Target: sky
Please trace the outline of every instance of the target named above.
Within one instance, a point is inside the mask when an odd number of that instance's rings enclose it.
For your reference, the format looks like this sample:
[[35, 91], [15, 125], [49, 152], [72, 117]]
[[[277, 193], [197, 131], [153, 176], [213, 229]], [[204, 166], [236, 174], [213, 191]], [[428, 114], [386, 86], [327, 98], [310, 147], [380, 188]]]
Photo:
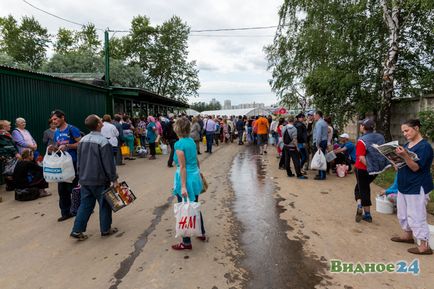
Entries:
[[[181, 17], [193, 30], [267, 26], [273, 26], [278, 24], [278, 10], [283, 0], [213, 0], [139, 0], [95, 0], [91, 1], [77, 0], [26, 0], [31, 4], [67, 19], [80, 23], [93, 23], [99, 28], [109, 28], [115, 30], [129, 30], [131, 19], [139, 14], [149, 16], [152, 25], [159, 25], [174, 15]], [[271, 72], [267, 70], [267, 63], [263, 49], [265, 45], [272, 44], [275, 28], [263, 30], [233, 31], [217, 32], [191, 33], [189, 40], [189, 59], [197, 61], [201, 86], [198, 97], [190, 99], [190, 102], [204, 101], [209, 102], [213, 97], [221, 103], [228, 98], [234, 104], [257, 102], [269, 105], [277, 103], [277, 98], [271, 90], [268, 81], [271, 77]], [[71, 29], [80, 29], [78, 25], [71, 24], [38, 11], [20, 0], [0, 0], [0, 16], [12, 15], [18, 19], [25, 15], [33, 15], [51, 34], [55, 34], [60, 26]]]

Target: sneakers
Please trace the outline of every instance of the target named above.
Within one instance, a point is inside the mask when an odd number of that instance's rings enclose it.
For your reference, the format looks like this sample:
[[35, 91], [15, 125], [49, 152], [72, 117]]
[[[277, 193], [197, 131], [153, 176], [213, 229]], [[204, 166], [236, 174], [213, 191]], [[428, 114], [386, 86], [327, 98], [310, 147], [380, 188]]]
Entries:
[[83, 241], [89, 238], [88, 237], [88, 236], [84, 234], [81, 231], [80, 233], [76, 232], [71, 232], [70, 237], [77, 239], [79, 241]]
[[190, 250], [192, 249], [192, 245], [190, 244], [179, 243], [179, 244], [172, 245], [172, 249], [177, 250]]
[[103, 237], [112, 235], [117, 233], [118, 231], [118, 229], [116, 228], [111, 228], [106, 232], [102, 232], [101, 235]]
[[369, 223], [372, 223], [372, 216], [368, 213], [369, 214], [365, 213], [363, 216], [363, 220]]
[[356, 212], [355, 220], [356, 222], [360, 222], [363, 218], [362, 213], [363, 215], [363, 210], [361, 206], [358, 206]]

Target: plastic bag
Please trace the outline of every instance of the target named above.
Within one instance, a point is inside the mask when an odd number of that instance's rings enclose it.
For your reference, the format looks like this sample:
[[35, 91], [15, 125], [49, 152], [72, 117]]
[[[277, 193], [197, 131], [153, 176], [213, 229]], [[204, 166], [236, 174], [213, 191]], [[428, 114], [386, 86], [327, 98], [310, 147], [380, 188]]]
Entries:
[[18, 159], [16, 158], [11, 158], [10, 160], [6, 161], [5, 165], [2, 173], [7, 176], [12, 176], [14, 172], [16, 166], [18, 162]]
[[185, 237], [202, 236], [201, 228], [200, 207], [200, 203], [196, 202], [190, 202], [187, 197], [187, 201], [183, 201], [174, 205], [174, 210], [176, 221], [176, 237]]
[[167, 155], [168, 153], [168, 146], [165, 144], [160, 144], [160, 147], [163, 155]]
[[339, 165], [336, 165], [336, 172], [337, 176], [342, 178], [346, 176], [348, 173], [348, 169], [349, 169], [348, 165], [341, 164], [337, 164]]
[[326, 159], [322, 150], [318, 149], [314, 156], [313, 157], [311, 163], [311, 169], [316, 170], [320, 170], [324, 171], [327, 170], [327, 164]]
[[48, 149], [43, 161], [43, 173], [44, 177], [47, 182], [63, 182], [72, 183], [75, 177], [75, 171], [72, 158], [68, 152], [57, 151], [56, 153], [48, 154]]
[[336, 153], [335, 155], [334, 151], [331, 151], [327, 153], [326, 156], [326, 160], [327, 162], [331, 162], [336, 159]]
[[143, 146], [137, 146], [136, 151], [136, 155], [137, 153], [138, 157], [145, 157], [147, 154], [148, 153], [146, 148]]
[[269, 136], [269, 145], [274, 145], [275, 143], [275, 139], [273, 135], [271, 133]]
[[128, 146], [124, 145], [122, 145], [121, 148], [121, 152], [122, 156], [129, 156], [130, 154], [130, 150]]

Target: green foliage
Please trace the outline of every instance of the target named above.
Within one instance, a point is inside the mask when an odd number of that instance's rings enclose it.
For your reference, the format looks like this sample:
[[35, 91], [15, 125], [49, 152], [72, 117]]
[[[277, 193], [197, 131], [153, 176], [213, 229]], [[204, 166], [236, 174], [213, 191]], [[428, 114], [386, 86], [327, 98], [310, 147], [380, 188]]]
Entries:
[[0, 44], [1, 50], [14, 59], [18, 63], [25, 63], [32, 69], [36, 69], [40, 68], [46, 58], [46, 52], [48, 45], [50, 42], [49, 35], [46, 28], [42, 27], [38, 21], [35, 18], [26, 16], [22, 17], [20, 25], [10, 14], [8, 17], [0, 18]]
[[195, 110], [199, 112], [205, 111], [216, 110], [220, 110], [222, 106], [221, 107], [221, 103], [217, 101], [218, 102], [213, 103], [197, 102], [191, 104], [190, 107], [190, 108]]
[[[389, 32], [384, 21], [381, 1], [360, 0], [354, 1], [318, 1], [284, 0], [279, 12], [279, 24], [273, 44], [264, 48], [272, 75], [270, 85], [282, 102], [295, 105], [301, 100], [312, 101], [315, 106], [326, 114], [331, 115], [338, 126], [342, 126], [355, 115], [362, 115], [372, 111], [374, 115], [385, 116], [390, 108], [381, 102], [381, 93], [383, 86], [383, 65], [389, 46]], [[395, 75], [395, 98], [425, 94], [434, 90], [434, 69], [434, 52], [432, 48], [434, 44], [434, 18], [433, 1], [423, 0], [394, 1], [400, 5], [399, 52]]]
[[79, 72], [92, 73], [100, 72], [104, 71], [104, 61], [100, 56], [92, 54], [90, 51], [72, 51], [67, 53], [60, 53], [53, 55], [49, 62], [44, 65], [41, 70], [46, 72], [59, 73], [81, 73]]
[[421, 122], [422, 127], [421, 128], [422, 133], [432, 141], [434, 141], [434, 111], [432, 110], [426, 110], [428, 111], [423, 111], [419, 112], [419, 118]]

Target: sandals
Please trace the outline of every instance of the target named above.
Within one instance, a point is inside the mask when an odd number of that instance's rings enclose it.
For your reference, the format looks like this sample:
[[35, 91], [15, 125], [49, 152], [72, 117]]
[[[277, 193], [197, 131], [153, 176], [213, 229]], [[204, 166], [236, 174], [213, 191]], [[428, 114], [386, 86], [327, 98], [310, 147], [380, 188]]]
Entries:
[[110, 228], [109, 231], [105, 232], [103, 232], [102, 231], [101, 236], [105, 237], [103, 236], [109, 236], [115, 234], [119, 231], [117, 228]]
[[390, 240], [394, 242], [403, 243], [405, 243], [414, 244], [414, 240], [413, 238], [411, 239], [404, 239], [400, 237], [392, 237]]
[[415, 248], [409, 248], [407, 251], [410, 253], [418, 255], [432, 255], [433, 253], [432, 249], [430, 248], [429, 248], [426, 250], [421, 252], [418, 247], [413, 247]]
[[88, 236], [84, 234], [81, 231], [80, 233], [76, 232], [71, 232], [70, 237], [77, 239], [79, 241], [83, 241], [89, 238], [88, 237]]
[[179, 243], [179, 244], [172, 245], [172, 249], [177, 250], [188, 250], [186, 249], [190, 250], [192, 249], [192, 245], [190, 244], [188, 245], [183, 243]]

